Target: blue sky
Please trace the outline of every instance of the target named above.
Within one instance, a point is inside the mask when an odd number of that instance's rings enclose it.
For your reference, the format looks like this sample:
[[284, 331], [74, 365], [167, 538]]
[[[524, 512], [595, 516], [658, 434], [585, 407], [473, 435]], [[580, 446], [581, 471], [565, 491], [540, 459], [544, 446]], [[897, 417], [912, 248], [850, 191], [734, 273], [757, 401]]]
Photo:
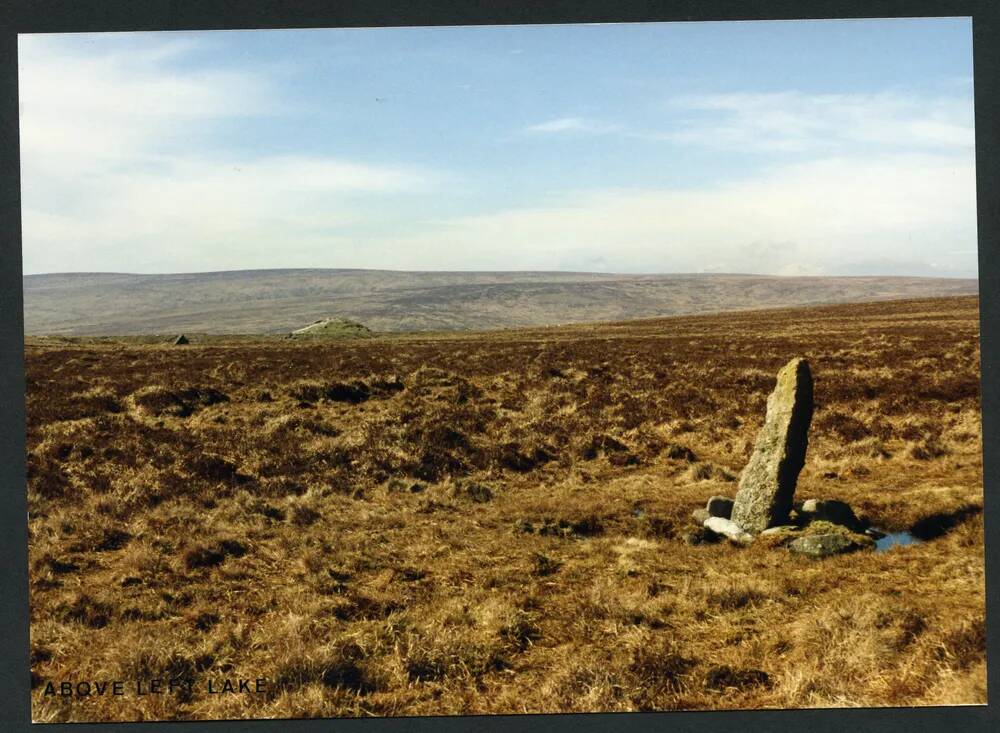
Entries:
[[70, 271], [183, 272], [270, 267], [355, 267], [438, 270], [592, 270], [626, 272], [755, 272], [771, 274], [890, 274], [976, 276], [976, 245], [971, 26], [968, 19], [580, 25], [20, 36], [20, 69], [24, 272]]

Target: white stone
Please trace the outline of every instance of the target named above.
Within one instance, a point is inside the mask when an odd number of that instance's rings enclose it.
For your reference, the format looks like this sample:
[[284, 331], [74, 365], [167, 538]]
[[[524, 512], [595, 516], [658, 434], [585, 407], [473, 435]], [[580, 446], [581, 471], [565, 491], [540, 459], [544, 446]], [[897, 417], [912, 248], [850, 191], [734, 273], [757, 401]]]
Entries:
[[705, 527], [718, 534], [725, 536], [732, 541], [738, 544], [744, 545], [749, 544], [753, 541], [753, 536], [746, 532], [737, 524], [731, 520], [719, 517], [710, 517], [703, 522]]

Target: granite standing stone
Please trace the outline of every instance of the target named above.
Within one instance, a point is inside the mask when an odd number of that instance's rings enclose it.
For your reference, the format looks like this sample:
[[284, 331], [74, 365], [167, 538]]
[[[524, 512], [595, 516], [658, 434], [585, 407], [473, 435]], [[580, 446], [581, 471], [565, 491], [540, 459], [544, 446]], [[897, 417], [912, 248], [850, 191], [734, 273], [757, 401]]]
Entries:
[[813, 411], [813, 383], [808, 362], [802, 358], [794, 358], [778, 372], [776, 386], [768, 399], [765, 421], [757, 436], [753, 453], [741, 476], [731, 518], [745, 530], [755, 534], [771, 526], [788, 523], [789, 513], [792, 507], [796, 481], [805, 461], [808, 433]]

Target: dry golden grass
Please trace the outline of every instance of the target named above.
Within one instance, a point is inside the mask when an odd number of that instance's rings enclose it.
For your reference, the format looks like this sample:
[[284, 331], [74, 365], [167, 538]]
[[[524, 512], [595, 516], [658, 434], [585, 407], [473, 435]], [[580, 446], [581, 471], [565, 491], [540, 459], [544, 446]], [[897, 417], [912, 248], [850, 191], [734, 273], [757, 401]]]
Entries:
[[[985, 621], [977, 299], [953, 298], [475, 334], [414, 335], [346, 343], [216, 339], [179, 347], [112, 341], [70, 343], [36, 338], [27, 344], [33, 714], [36, 721], [136, 720], [985, 703]], [[795, 354], [811, 359], [818, 405], [797, 497], [839, 498], [885, 530], [911, 529], [928, 541], [918, 545], [811, 561], [779, 547], [687, 543], [688, 514], [714, 493], [733, 494], [778, 367]], [[151, 680], [194, 679], [194, 686], [159, 695], [71, 698], [43, 694], [47, 681]], [[269, 680], [262, 694], [208, 695], [204, 686], [238, 678]]]

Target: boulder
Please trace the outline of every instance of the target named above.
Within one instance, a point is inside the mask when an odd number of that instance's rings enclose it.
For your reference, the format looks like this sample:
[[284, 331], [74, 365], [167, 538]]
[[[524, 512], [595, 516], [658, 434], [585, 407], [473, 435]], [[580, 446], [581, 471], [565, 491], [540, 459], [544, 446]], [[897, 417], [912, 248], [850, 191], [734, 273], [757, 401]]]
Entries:
[[808, 434], [813, 412], [813, 382], [808, 362], [802, 358], [794, 358], [778, 372], [776, 386], [768, 399], [764, 425], [758, 433], [751, 458], [741, 474], [731, 518], [748, 533], [757, 533], [769, 527], [787, 523], [793, 500], [797, 479], [805, 461]]
[[721, 496], [713, 496], [707, 501], [706, 509], [711, 516], [720, 517], [727, 519], [731, 518], [734, 501], [732, 498]]
[[814, 558], [821, 558], [836, 554], [851, 552], [862, 548], [862, 545], [854, 541], [846, 535], [838, 533], [829, 533], [804, 536], [796, 539], [789, 544], [789, 549], [793, 552]]
[[855, 514], [849, 504], [842, 501], [830, 499], [826, 500], [808, 499], [796, 507], [800, 516], [810, 521], [820, 520], [843, 526], [855, 532], [863, 532], [866, 526]]
[[746, 532], [737, 524], [731, 520], [719, 517], [709, 517], [704, 523], [704, 527], [718, 534], [726, 537], [736, 544], [745, 545], [750, 544], [753, 540], [753, 536]]

